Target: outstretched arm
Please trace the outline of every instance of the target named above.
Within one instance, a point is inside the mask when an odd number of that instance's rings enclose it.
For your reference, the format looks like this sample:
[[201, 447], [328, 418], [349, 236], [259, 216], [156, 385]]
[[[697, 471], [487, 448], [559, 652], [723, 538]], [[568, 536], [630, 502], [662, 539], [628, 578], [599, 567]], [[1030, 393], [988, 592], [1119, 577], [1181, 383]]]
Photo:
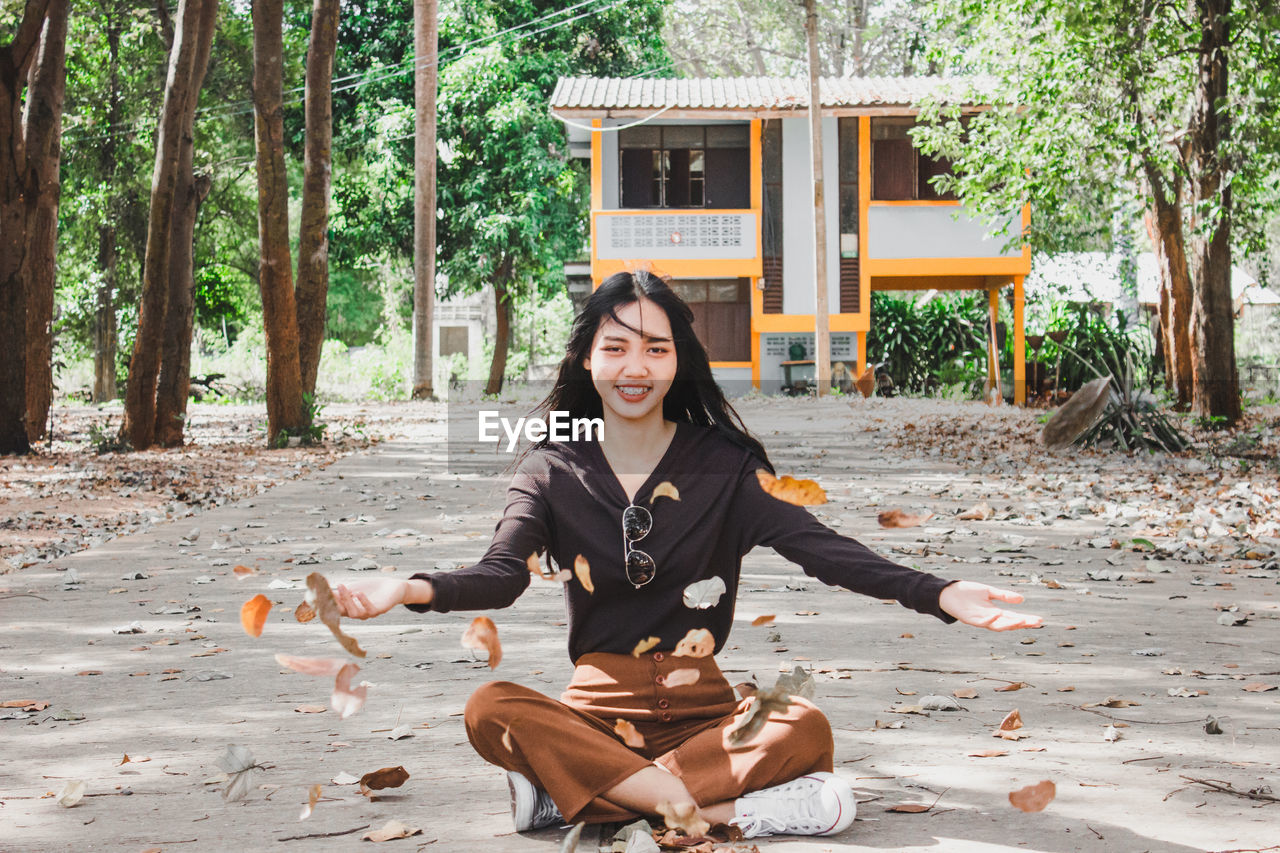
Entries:
[[389, 578], [370, 578], [334, 585], [332, 591], [342, 616], [362, 620], [378, 616], [401, 604], [429, 605], [435, 595], [430, 581], [416, 578], [408, 580]]
[[993, 602], [1021, 603], [1024, 599], [1021, 594], [970, 581], [958, 581], [944, 588], [939, 595], [939, 608], [965, 624], [997, 631], [1040, 627], [1043, 623], [1039, 616], [1019, 613], [1001, 608]]

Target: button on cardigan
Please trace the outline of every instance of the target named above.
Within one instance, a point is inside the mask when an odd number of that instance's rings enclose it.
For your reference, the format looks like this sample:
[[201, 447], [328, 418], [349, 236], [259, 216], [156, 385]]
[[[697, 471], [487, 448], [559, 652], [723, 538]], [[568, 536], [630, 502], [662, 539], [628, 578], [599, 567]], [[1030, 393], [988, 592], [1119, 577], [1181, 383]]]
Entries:
[[[593, 591], [589, 592], [575, 575], [564, 583], [568, 614], [570, 659], [592, 652], [627, 654], [644, 638], [659, 637], [655, 650], [670, 651], [691, 629], [710, 629], [718, 653], [726, 643], [732, 624], [742, 558], [756, 546], [769, 546], [819, 581], [882, 599], [895, 599], [904, 606], [949, 622], [957, 621], [939, 608], [939, 592], [952, 581], [896, 564], [819, 522], [807, 509], [775, 499], [761, 488], [755, 470], [764, 466], [757, 456], [714, 428], [678, 421], [676, 433], [656, 467], [635, 495], [635, 502], [651, 510], [652, 530], [633, 545], [653, 557], [657, 569], [653, 581], [637, 589], [626, 578], [624, 568], [625, 543], [621, 520], [629, 500], [597, 441], [582, 440], [549, 444], [530, 453], [518, 466], [508, 490], [507, 505], [487, 551], [478, 563], [453, 571], [412, 575], [431, 581], [435, 595], [429, 605], [406, 605], [418, 612], [491, 609], [509, 607], [531, 582], [526, 560], [534, 553], [549, 553], [557, 568], [573, 569], [578, 554], [588, 561]], [[684, 604], [684, 591], [691, 583], [716, 577], [722, 580], [727, 590], [710, 609], [691, 609]], [[680, 499], [651, 494], [663, 482], [671, 482]]]

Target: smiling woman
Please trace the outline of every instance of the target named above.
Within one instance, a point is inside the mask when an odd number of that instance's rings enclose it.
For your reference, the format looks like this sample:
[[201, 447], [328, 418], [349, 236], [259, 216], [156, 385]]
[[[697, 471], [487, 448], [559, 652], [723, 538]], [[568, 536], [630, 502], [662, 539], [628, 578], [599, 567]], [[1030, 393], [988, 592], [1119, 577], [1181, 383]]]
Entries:
[[1020, 602], [1022, 596], [980, 584], [950, 581], [894, 563], [820, 523], [807, 509], [766, 492], [759, 472], [775, 473], [762, 444], [748, 432], [714, 380], [706, 351], [692, 328], [693, 311], [663, 280], [642, 271], [615, 275], [603, 282], [577, 316], [555, 386], [534, 411], [603, 421], [603, 437], [556, 442], [548, 434], [522, 454], [492, 543], [479, 563], [453, 572], [417, 573], [408, 581], [378, 578], [336, 585], [335, 596], [345, 615], [369, 619], [401, 603], [418, 612], [508, 607], [527, 588], [543, 557], [563, 570], [574, 678], [558, 700], [511, 682], [490, 682], [474, 692], [463, 714], [469, 740], [483, 758], [507, 770], [516, 830], [523, 831], [565, 820], [597, 823], [660, 814], [697, 836], [699, 822], [736, 825], [747, 838], [773, 834], [831, 835], [850, 826], [856, 810], [851, 786], [833, 772], [833, 740], [829, 721], [807, 698], [784, 694], [739, 701], [714, 659], [729, 637], [743, 556], [759, 545], [771, 547], [817, 579], [940, 618], [998, 630], [1035, 626], [1040, 620], [1004, 610], [994, 602]]

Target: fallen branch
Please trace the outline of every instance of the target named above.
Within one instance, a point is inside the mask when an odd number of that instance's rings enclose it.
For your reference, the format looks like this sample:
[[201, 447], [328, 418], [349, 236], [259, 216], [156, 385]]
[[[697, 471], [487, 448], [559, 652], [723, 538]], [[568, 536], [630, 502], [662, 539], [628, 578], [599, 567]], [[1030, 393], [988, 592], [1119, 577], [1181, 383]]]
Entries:
[[1203, 785], [1214, 790], [1239, 796], [1254, 800], [1268, 802], [1280, 802], [1280, 798], [1254, 791], [1242, 791], [1235, 788], [1229, 783], [1218, 780], [1201, 779], [1180, 775], [1181, 778], [1195, 784]]
[[1159, 725], [1174, 725], [1195, 723], [1196, 724], [1205, 724], [1205, 718], [1198, 718], [1189, 720], [1173, 721], [1140, 720], [1138, 719], [1118, 717], [1093, 708], [1086, 708], [1082, 706], [1069, 706], [1084, 711], [1096, 714], [1110, 720], [1136, 724]]
[[371, 826], [367, 824], [352, 829], [326, 833], [318, 833], [285, 837], [276, 839], [280, 842], [316, 838], [323, 838], [344, 836], [367, 829]]

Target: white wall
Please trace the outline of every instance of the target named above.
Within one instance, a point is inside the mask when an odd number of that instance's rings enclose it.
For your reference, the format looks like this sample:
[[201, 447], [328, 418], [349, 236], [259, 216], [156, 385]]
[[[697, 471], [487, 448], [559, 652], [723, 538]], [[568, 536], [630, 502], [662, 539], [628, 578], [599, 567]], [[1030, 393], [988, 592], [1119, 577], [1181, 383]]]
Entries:
[[[783, 314], [813, 314], [815, 305], [814, 280], [814, 215], [809, 118], [782, 119], [783, 170]], [[836, 117], [822, 119], [823, 139], [827, 282], [829, 313], [839, 313], [839, 244], [838, 125]]]
[[1007, 240], [1018, 233], [1016, 226], [1011, 227], [1009, 235], [998, 237], [989, 236], [1000, 229], [1002, 222], [987, 227], [980, 219], [969, 216], [959, 207], [950, 205], [906, 206], [878, 206], [873, 204], [869, 210], [868, 235], [868, 257], [876, 259], [917, 258], [1019, 257], [1021, 253], [1016, 247], [1007, 253], [1000, 250]]

